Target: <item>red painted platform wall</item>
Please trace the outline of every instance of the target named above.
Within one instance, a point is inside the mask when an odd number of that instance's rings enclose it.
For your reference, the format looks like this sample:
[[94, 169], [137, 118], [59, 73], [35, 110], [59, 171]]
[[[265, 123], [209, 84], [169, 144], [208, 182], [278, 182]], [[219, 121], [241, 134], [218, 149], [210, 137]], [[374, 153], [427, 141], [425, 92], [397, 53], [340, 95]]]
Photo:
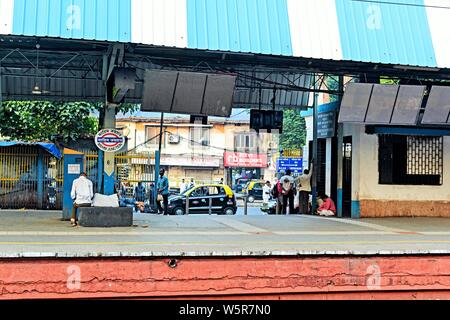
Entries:
[[[23, 259], [0, 260], [0, 299], [49, 298], [100, 298], [213, 299], [450, 299], [450, 256], [349, 257], [294, 257], [226, 258], [181, 258], [175, 260], [158, 258], [150, 259]], [[176, 262], [176, 265], [169, 266], [169, 262]]]

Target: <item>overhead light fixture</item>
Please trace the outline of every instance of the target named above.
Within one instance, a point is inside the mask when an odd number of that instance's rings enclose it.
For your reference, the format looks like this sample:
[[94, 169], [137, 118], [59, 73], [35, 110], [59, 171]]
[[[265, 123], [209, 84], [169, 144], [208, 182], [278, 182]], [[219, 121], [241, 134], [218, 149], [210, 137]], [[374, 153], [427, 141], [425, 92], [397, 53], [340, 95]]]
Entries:
[[42, 93], [42, 92], [39, 86], [37, 84], [33, 87], [32, 92], [32, 94], [39, 95], [43, 94]]

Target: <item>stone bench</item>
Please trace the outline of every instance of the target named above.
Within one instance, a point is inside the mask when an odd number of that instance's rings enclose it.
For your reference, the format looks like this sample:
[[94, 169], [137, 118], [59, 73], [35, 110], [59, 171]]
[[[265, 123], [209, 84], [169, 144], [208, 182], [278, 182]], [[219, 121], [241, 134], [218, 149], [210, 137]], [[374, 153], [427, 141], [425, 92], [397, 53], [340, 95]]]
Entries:
[[133, 208], [129, 207], [112, 208], [106, 207], [78, 207], [79, 215], [79, 225], [85, 227], [131, 227], [133, 224]]

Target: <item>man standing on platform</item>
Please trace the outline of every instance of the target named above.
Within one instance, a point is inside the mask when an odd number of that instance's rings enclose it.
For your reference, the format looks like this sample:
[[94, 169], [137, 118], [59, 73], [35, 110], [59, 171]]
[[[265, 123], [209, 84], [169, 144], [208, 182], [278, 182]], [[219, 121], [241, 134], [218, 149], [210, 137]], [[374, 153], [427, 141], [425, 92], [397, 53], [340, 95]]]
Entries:
[[311, 181], [313, 166], [313, 164], [311, 164], [311, 168], [310, 170], [306, 169], [303, 174], [296, 179], [296, 184], [299, 191], [299, 213], [302, 214], [308, 214], [309, 212], [309, 196], [311, 193]]
[[[160, 173], [160, 177], [159, 178], [157, 187], [158, 193], [158, 202], [157, 200], [159, 214], [160, 213], [161, 214], [167, 215], [168, 206], [169, 188], [169, 181], [167, 177], [163, 175], [165, 175], [165, 170], [161, 169], [159, 173]], [[162, 198], [164, 208], [161, 207], [161, 203], [160, 198]]]

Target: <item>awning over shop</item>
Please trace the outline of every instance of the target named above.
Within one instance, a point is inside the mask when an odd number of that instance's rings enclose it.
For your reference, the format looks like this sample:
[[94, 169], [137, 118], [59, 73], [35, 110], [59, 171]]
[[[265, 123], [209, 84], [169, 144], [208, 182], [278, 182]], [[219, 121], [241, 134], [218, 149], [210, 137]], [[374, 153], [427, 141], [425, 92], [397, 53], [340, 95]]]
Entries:
[[[346, 89], [341, 105], [339, 119], [339, 123], [351, 123], [373, 125], [395, 125], [406, 126], [429, 125], [450, 125], [450, 87], [437, 86], [433, 86], [428, 96], [426, 96], [426, 86], [398, 85], [386, 85], [374, 84], [352, 83]], [[421, 110], [424, 103], [426, 106], [424, 110], [423, 117], [421, 117]]]
[[62, 157], [61, 151], [52, 143], [44, 143], [40, 142], [34, 143], [21, 142], [7, 141], [0, 141], [0, 147], [4, 147], [23, 146], [38, 146], [42, 148], [52, 155], [53, 156], [59, 159], [63, 158]]

